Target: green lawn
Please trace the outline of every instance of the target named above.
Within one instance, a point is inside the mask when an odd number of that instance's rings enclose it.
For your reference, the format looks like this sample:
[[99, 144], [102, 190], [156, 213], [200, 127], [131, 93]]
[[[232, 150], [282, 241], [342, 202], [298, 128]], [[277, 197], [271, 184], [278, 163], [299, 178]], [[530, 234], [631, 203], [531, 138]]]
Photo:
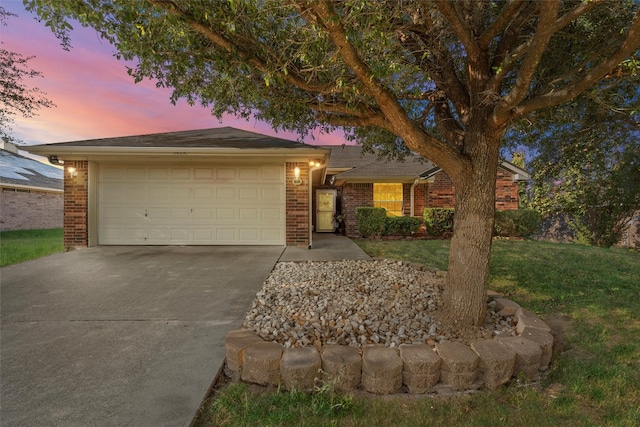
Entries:
[[20, 230], [0, 232], [0, 267], [18, 263], [64, 251], [63, 244], [63, 233], [62, 229], [43, 229], [41, 230]]
[[[490, 287], [505, 294], [518, 303], [538, 313], [557, 330], [564, 330], [561, 351], [556, 352], [549, 375], [539, 385], [523, 387], [516, 384], [494, 393], [484, 392], [453, 398], [408, 397], [366, 398], [355, 396], [341, 396], [325, 391], [313, 397], [298, 393], [276, 392], [260, 393], [244, 385], [223, 386], [203, 408], [197, 426], [246, 426], [417, 426], [440, 425], [475, 426], [514, 425], [539, 426], [640, 426], [640, 253], [617, 248], [605, 249], [585, 246], [525, 241], [496, 241], [492, 250]], [[357, 241], [369, 254], [419, 263], [443, 269], [447, 266], [448, 241], [368, 241]]]

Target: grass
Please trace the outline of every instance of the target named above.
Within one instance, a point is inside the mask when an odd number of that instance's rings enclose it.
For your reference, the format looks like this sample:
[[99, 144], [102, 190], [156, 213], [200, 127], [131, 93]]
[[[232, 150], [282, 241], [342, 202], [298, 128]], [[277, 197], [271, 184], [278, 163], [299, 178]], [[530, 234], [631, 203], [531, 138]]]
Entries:
[[[245, 385], [228, 385], [219, 390], [203, 408], [197, 425], [202, 426], [411, 426], [444, 425], [469, 426], [518, 425], [539, 426], [640, 426], [640, 284], [640, 253], [618, 248], [605, 249], [592, 247], [529, 241], [496, 241], [492, 249], [490, 288], [502, 292], [518, 303], [538, 313], [558, 331], [564, 330], [560, 349], [555, 353], [549, 373], [540, 384], [526, 388], [515, 384], [493, 393], [483, 392], [454, 398], [400, 396], [381, 398], [343, 396], [326, 390], [318, 396], [280, 391], [257, 391]], [[357, 241], [370, 255], [405, 260], [443, 269], [447, 267], [448, 241], [370, 241]], [[319, 413], [316, 408], [323, 405], [335, 409]], [[330, 402], [347, 402], [334, 407]]]
[[61, 228], [55, 229], [27, 230], [17, 230], [0, 232], [0, 267], [18, 263], [38, 258], [63, 251], [63, 233]]

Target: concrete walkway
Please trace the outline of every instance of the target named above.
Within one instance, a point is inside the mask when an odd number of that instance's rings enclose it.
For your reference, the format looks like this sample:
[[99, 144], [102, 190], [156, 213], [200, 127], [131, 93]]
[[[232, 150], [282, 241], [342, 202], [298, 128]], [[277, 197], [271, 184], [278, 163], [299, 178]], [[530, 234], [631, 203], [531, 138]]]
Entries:
[[58, 254], [0, 269], [1, 299], [0, 367], [1, 395], [0, 423], [5, 426], [186, 426], [190, 424], [224, 360], [224, 337], [229, 330], [238, 329], [255, 295], [277, 261], [364, 259], [369, 258], [347, 237], [317, 234], [312, 249], [271, 247], [98, 247]]
[[284, 252], [278, 261], [284, 262], [291, 261], [333, 261], [351, 259], [371, 259], [360, 247], [349, 238], [344, 236], [338, 236], [332, 233], [314, 233], [312, 239], [312, 245], [310, 249], [295, 247], [286, 247]]

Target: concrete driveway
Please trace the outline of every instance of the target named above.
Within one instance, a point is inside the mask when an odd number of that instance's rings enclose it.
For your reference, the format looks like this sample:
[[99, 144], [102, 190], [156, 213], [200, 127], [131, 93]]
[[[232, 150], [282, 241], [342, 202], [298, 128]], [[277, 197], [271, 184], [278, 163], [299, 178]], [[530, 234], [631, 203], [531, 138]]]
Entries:
[[223, 336], [230, 330], [238, 328], [254, 297], [283, 251], [283, 247], [96, 247], [56, 255], [0, 269], [1, 326], [0, 347], [1, 408], [0, 419], [3, 426], [188, 426], [225, 358]]

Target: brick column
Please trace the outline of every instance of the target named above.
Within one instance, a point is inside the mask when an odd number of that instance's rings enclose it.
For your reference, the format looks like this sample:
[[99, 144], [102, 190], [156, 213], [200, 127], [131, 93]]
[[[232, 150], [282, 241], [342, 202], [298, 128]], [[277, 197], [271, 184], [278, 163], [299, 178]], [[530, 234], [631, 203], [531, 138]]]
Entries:
[[[300, 162], [301, 163], [292, 162], [286, 164], [286, 244], [296, 246], [305, 247], [309, 247], [309, 211], [311, 202], [309, 198], [309, 167], [308, 163]], [[294, 171], [297, 166], [300, 170], [300, 178], [303, 184], [297, 185], [293, 184], [294, 175]]]
[[350, 237], [359, 237], [358, 224], [355, 209], [358, 207], [373, 207], [373, 183], [346, 183], [343, 188], [342, 197], [342, 213], [345, 219], [346, 233]]
[[[64, 180], [64, 246], [66, 250], [71, 250], [80, 247], [84, 247], [88, 246], [88, 161], [65, 161]], [[67, 167], [76, 167], [78, 174], [76, 177], [71, 177], [70, 173], [67, 171]]]

